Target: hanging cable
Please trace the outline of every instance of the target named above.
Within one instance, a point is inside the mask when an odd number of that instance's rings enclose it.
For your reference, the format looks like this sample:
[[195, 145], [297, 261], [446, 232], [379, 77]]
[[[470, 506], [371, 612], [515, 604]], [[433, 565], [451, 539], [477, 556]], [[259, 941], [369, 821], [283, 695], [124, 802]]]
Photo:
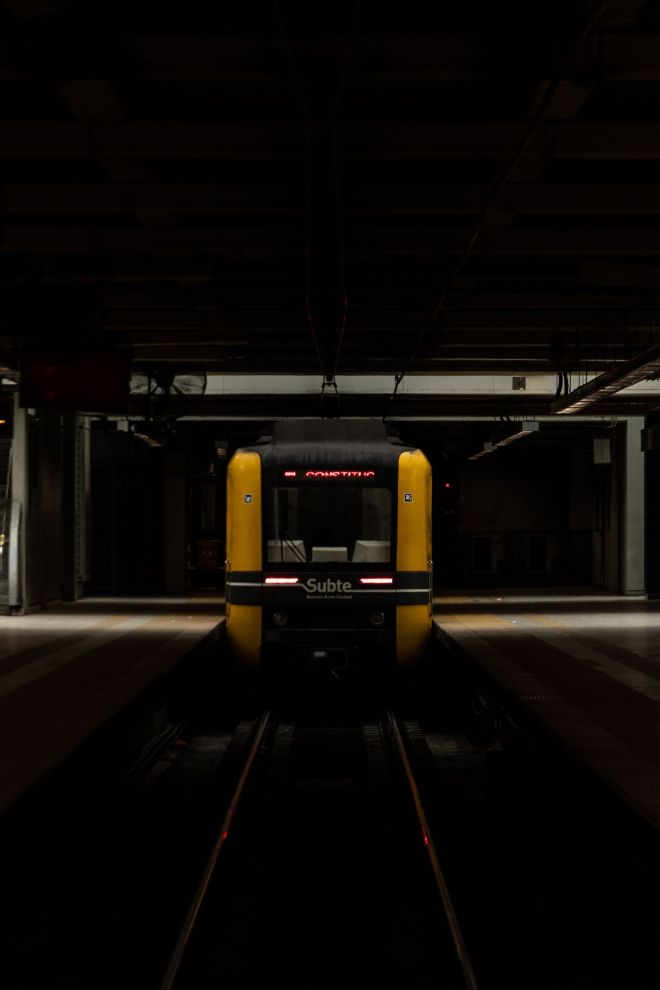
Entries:
[[[400, 373], [401, 377], [405, 375], [417, 356], [429, 329], [434, 326], [442, 311], [449, 289], [471, 254], [480, 232], [484, 221], [495, 199], [507, 183], [535, 137], [538, 126], [545, 112], [555, 95], [562, 77], [562, 70], [569, 60], [570, 55], [564, 57], [562, 66], [558, 68], [552, 81], [548, 86], [533, 115], [530, 120], [526, 135], [505, 171], [500, 175], [484, 198], [467, 243], [457, 262], [445, 278], [440, 290], [437, 303], [429, 320], [421, 328], [411, 352]], [[573, 52], [579, 44], [594, 28], [613, 0], [604, 0], [580, 32], [573, 45]], [[397, 389], [390, 395], [393, 399]]]
[[334, 375], [328, 374], [324, 376], [321, 388], [320, 403], [321, 414], [326, 418], [334, 418], [339, 416], [339, 395], [337, 386]]
[[400, 385], [404, 377], [404, 373], [399, 373], [394, 375], [394, 388], [392, 392], [389, 396], [387, 400], [386, 407], [383, 413], [382, 419], [385, 420], [388, 414], [388, 407], [394, 400], [398, 391]]

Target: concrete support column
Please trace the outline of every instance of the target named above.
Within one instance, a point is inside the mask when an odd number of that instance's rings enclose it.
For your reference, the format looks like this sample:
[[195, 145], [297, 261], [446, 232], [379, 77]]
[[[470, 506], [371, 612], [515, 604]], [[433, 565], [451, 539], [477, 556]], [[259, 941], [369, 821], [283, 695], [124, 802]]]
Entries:
[[610, 432], [609, 443], [605, 442], [609, 456], [600, 458], [595, 464], [594, 586], [613, 592], [626, 595], [643, 594], [645, 587], [645, 467], [640, 437], [644, 422], [642, 417], [631, 417], [616, 424]]
[[62, 599], [75, 601], [83, 595], [83, 582], [89, 577], [88, 554], [89, 504], [90, 498], [89, 437], [89, 422], [83, 416], [65, 415], [62, 424], [62, 528], [63, 532], [62, 555]]
[[660, 504], [660, 413], [652, 410], [646, 418], [645, 443], [645, 502], [649, 510], [646, 514], [645, 523], [645, 557], [646, 591], [648, 598], [653, 599], [660, 598], [660, 514], [654, 508]]
[[186, 572], [186, 461], [184, 453], [165, 454], [164, 462], [163, 531], [164, 563], [164, 576], [165, 592], [175, 594], [183, 594], [187, 589]]
[[69, 601], [76, 600], [78, 596], [78, 590], [76, 559], [76, 551], [77, 517], [75, 473], [76, 463], [76, 415], [64, 415], [62, 422], [62, 528], [63, 532], [62, 553], [62, 598]]
[[28, 415], [28, 501], [26, 525], [24, 529], [26, 544], [26, 607], [33, 609], [45, 608], [51, 603], [62, 599], [62, 417], [57, 411], [40, 409], [32, 416]]
[[625, 452], [623, 486], [623, 523], [621, 531], [622, 544], [621, 553], [621, 593], [625, 595], [642, 594], [645, 589], [645, 483], [644, 454], [642, 450], [641, 438], [644, 425], [644, 417], [630, 417], [627, 421]]
[[28, 429], [27, 411], [19, 406], [17, 393], [14, 398], [12, 454], [11, 499], [19, 505], [19, 532], [9, 538], [18, 538], [18, 545], [10, 549], [12, 565], [16, 573], [10, 576], [10, 608], [18, 612], [24, 607], [26, 600], [26, 532], [29, 485]]

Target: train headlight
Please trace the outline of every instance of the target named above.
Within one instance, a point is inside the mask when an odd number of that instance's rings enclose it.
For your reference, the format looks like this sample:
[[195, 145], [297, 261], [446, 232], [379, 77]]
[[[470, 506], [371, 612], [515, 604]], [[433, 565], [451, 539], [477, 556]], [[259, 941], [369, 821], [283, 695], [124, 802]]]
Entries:
[[385, 620], [385, 613], [381, 610], [373, 610], [369, 616], [369, 620], [372, 626], [379, 627], [383, 627]]
[[279, 610], [274, 612], [272, 617], [275, 625], [280, 628], [285, 626], [288, 620], [288, 615], [285, 611]]

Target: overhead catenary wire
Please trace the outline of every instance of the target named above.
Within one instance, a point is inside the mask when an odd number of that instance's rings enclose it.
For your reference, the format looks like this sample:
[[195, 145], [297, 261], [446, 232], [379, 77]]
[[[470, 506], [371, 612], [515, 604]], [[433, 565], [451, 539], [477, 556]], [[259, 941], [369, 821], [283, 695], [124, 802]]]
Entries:
[[342, 314], [334, 360], [332, 374], [334, 379], [338, 371], [340, 357], [348, 315], [348, 296], [346, 282], [344, 242], [344, 232], [341, 197], [341, 184], [339, 172], [338, 126], [339, 110], [345, 84], [346, 70], [354, 44], [361, 0], [356, 0], [347, 42], [344, 49], [344, 53], [335, 98], [332, 122], [333, 156], [333, 163], [335, 186], [335, 202], [338, 228], [339, 248], [340, 289], [342, 297]]
[[311, 236], [310, 232], [311, 170], [311, 127], [308, 103], [301, 80], [289, 42], [279, 3], [275, 0], [274, 4], [283, 45], [298, 95], [303, 115], [305, 126], [305, 260], [306, 268], [305, 309], [307, 322], [311, 332], [314, 346], [321, 374], [325, 377], [325, 365], [311, 309], [311, 253], [310, 248]]
[[322, 390], [331, 382], [335, 382], [348, 316], [348, 296], [346, 282], [344, 239], [339, 171], [338, 122], [339, 108], [343, 91], [347, 66], [354, 41], [361, 0], [356, 0], [347, 41], [344, 50], [330, 121], [332, 170], [339, 251], [338, 265], [339, 270], [340, 314], [337, 341], [333, 357], [324, 355], [312, 310], [311, 289], [311, 185], [312, 181], [311, 166], [311, 118], [309, 104], [289, 41], [279, 3], [275, 0], [275, 8], [283, 43], [299, 97], [305, 123], [306, 168], [305, 187], [305, 248], [306, 272], [305, 310], [322, 376]]

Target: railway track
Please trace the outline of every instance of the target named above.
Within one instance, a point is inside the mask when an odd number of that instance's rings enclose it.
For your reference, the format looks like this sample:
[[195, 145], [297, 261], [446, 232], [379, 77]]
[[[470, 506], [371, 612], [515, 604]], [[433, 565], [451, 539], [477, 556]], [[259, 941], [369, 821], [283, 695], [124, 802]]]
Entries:
[[[480, 990], [510, 990], [621, 987], [643, 990], [656, 985], [660, 963], [654, 895], [660, 875], [658, 839], [551, 747], [519, 730], [493, 744], [472, 740], [452, 699], [450, 717], [435, 715], [444, 693], [398, 691], [395, 702], [406, 714], [403, 724], [375, 702], [359, 707], [277, 705], [279, 719], [261, 718], [252, 702], [190, 727], [173, 726], [114, 787], [101, 773], [93, 789], [80, 783], [76, 799], [42, 807], [25, 828], [5, 835], [4, 905], [2, 986], [14, 990], [43, 986], [58, 990], [159, 990], [167, 973], [173, 990], [240, 985], [259, 979], [307, 988], [381, 983], [409, 988], [474, 986], [445, 904], [432, 859], [434, 846], [478, 972]], [[179, 932], [201, 885], [205, 889], [182, 943]], [[249, 752], [255, 755], [237, 796]], [[404, 779], [405, 763], [409, 761], [415, 787]], [[394, 747], [401, 734], [404, 757]]]
[[410, 987], [476, 987], [476, 981], [435, 846], [416, 773], [419, 738], [410, 740], [416, 727], [404, 724], [390, 711], [379, 721], [361, 725], [298, 725], [279, 722], [269, 711], [256, 721], [247, 754], [160, 985], [160, 990], [189, 990], [231, 981], [283, 980], [290, 987], [319, 987], [378, 980]]

